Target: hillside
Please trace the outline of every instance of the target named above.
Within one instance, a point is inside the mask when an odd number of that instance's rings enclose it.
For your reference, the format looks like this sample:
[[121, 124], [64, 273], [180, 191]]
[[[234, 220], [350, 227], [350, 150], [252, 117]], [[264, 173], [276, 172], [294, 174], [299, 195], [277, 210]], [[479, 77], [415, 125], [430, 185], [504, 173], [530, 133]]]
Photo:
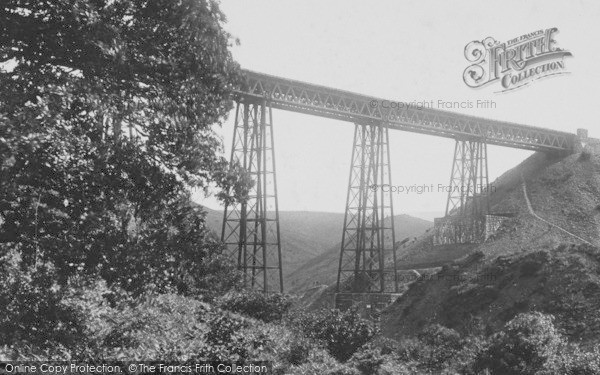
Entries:
[[[525, 208], [525, 202], [520, 198], [521, 192], [521, 174], [533, 178], [538, 175], [540, 171], [556, 163], [560, 159], [537, 152], [512, 170], [507, 171], [491, 184], [493, 188], [490, 195], [490, 209], [492, 213], [518, 213]], [[415, 240], [400, 247], [397, 254], [398, 268], [404, 270], [440, 267], [447, 263], [471, 253], [478, 247], [474, 245], [453, 245], [433, 246], [433, 231], [423, 234]]]
[[[343, 214], [339, 213], [313, 212], [303, 211], [280, 211], [280, 225], [282, 248], [282, 262], [284, 274], [284, 279], [288, 275], [295, 269], [310, 259], [314, 257], [318, 256], [338, 242], [341, 235], [343, 223]], [[205, 208], [207, 212], [206, 220], [209, 227], [220, 236], [222, 226], [223, 214], [221, 211], [212, 210]]]
[[[341, 242], [341, 225], [338, 236], [332, 235], [336, 241], [335, 245], [331, 247], [321, 254], [309, 260], [293, 271], [288, 278], [288, 283], [289, 287], [292, 292], [301, 292], [319, 285], [330, 285], [336, 281], [337, 277], [338, 266]], [[398, 215], [394, 217], [395, 234], [396, 240], [401, 240], [407, 237], [413, 237], [420, 236], [432, 227], [432, 223], [428, 221], [406, 215]]]
[[[515, 168], [507, 172], [494, 183], [496, 191], [492, 196], [492, 212], [515, 212], [516, 216], [505, 223], [494, 240], [468, 248], [469, 255], [443, 267], [437, 275], [412, 284], [406, 293], [382, 314], [382, 328], [385, 335], [395, 337], [414, 334], [429, 323], [437, 323], [465, 332], [479, 331], [492, 332], [514, 317], [517, 313], [535, 310], [553, 314], [557, 317], [557, 325], [572, 338], [585, 341], [600, 335], [600, 251], [596, 248], [600, 243], [600, 156], [596, 154], [589, 155], [575, 154], [562, 159], [548, 157], [537, 152]], [[429, 259], [417, 246], [418, 242], [404, 252], [403, 258], [417, 262]], [[530, 209], [525, 194], [530, 200]]]
[[[316, 284], [329, 284], [335, 280], [337, 273], [341, 237], [344, 215], [340, 213], [334, 213], [299, 211], [281, 211], [280, 216], [280, 224], [282, 247], [282, 261], [283, 265], [285, 289], [294, 292], [300, 291]], [[406, 215], [396, 215], [395, 221], [396, 238], [402, 239], [421, 235], [432, 226], [431, 222]], [[206, 221], [209, 228], [220, 236], [222, 221], [222, 212], [204, 207], [207, 212]]]

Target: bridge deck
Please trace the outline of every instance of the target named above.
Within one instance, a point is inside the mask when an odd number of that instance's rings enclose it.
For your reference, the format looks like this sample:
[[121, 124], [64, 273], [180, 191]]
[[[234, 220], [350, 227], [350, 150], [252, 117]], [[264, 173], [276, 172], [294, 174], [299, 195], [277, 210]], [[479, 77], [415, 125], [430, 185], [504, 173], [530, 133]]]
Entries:
[[372, 124], [387, 123], [391, 129], [395, 129], [457, 139], [474, 139], [483, 140], [489, 144], [522, 149], [550, 152], [573, 152], [577, 136], [570, 133], [465, 115], [431, 108], [420, 108], [403, 106], [399, 108], [383, 108], [382, 102], [396, 102], [312, 84], [245, 70], [247, 80], [246, 85], [237, 91], [237, 100], [248, 101], [268, 99], [274, 108], [362, 124]]

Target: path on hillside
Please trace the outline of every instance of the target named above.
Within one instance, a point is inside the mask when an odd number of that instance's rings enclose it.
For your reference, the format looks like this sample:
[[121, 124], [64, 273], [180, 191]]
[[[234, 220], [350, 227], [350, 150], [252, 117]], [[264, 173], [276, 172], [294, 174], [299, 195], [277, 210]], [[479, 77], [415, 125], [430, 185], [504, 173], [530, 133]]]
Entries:
[[536, 214], [528, 197], [527, 190], [526, 182], [522, 173], [521, 174], [522, 186], [523, 192], [529, 212], [533, 216], [539, 220], [553, 227], [558, 229], [563, 232], [589, 245], [593, 245], [588, 241], [572, 233], [561, 227], [550, 222]]

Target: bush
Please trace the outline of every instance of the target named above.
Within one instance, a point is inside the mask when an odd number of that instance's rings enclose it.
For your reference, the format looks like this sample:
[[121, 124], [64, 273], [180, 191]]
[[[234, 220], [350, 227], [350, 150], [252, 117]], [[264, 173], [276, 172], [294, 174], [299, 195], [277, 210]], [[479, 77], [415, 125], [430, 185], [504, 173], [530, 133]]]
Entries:
[[600, 374], [600, 351], [597, 347], [594, 352], [586, 353], [578, 353], [573, 360], [573, 362], [569, 365], [567, 374], [572, 375], [596, 375]]
[[378, 371], [386, 359], [384, 355], [382, 355], [381, 348], [369, 344], [365, 345], [356, 352], [354, 354], [351, 358], [349, 362], [352, 365], [357, 369], [364, 375], [376, 375]]
[[213, 315], [205, 304], [193, 299], [173, 294], [154, 295], [146, 294], [110, 309], [99, 318], [100, 322], [94, 324], [98, 327], [89, 327], [91, 342], [98, 344], [89, 346], [85, 356], [82, 360], [95, 360], [99, 358], [110, 360], [126, 360], [145, 361], [159, 358], [166, 361], [184, 361], [192, 359], [197, 353], [201, 353], [207, 345], [204, 336], [207, 330], [206, 320], [210, 319]]
[[[339, 371], [342, 369], [349, 371], [353, 370], [350, 367], [342, 366], [324, 349], [318, 346], [314, 346], [314, 342], [306, 361], [299, 365], [295, 365], [288, 367], [284, 373], [287, 375], [299, 375], [326, 374], [335, 371]], [[360, 375], [357, 369], [353, 369], [354, 371], [353, 375]]]
[[343, 312], [337, 309], [333, 309], [328, 311], [321, 311], [301, 316], [297, 323], [302, 332], [309, 337], [323, 342], [330, 354], [339, 361], [344, 362], [348, 360], [358, 349], [369, 341], [378, 334], [378, 328], [371, 322], [361, 318], [359, 314], [353, 309]]
[[475, 371], [482, 371], [486, 369], [492, 374], [532, 374], [546, 369], [557, 356], [559, 349], [563, 344], [563, 339], [554, 326], [552, 316], [536, 313], [520, 314], [508, 323], [501, 332], [493, 336], [489, 346], [477, 356], [474, 366]]
[[580, 154], [578, 160], [581, 161], [586, 161], [590, 160], [591, 156], [591, 151], [587, 149], [584, 149]]
[[284, 357], [287, 362], [293, 365], [300, 365], [304, 363], [308, 360], [312, 343], [304, 337], [295, 337], [290, 344], [288, 349], [286, 353], [284, 353]]
[[207, 342], [212, 345], [226, 345], [232, 342], [236, 336], [246, 324], [241, 320], [233, 318], [226, 314], [218, 315], [212, 316], [208, 323], [209, 330], [206, 336]]
[[421, 357], [422, 349], [422, 344], [419, 340], [412, 338], [408, 338], [400, 341], [396, 350], [396, 355], [400, 361], [405, 362], [419, 361]]
[[369, 345], [376, 347], [380, 349], [382, 355], [387, 355], [396, 354], [400, 347], [400, 343], [398, 341], [383, 336], [379, 336], [370, 341]]
[[421, 362], [427, 369], [434, 370], [440, 370], [447, 366], [448, 362], [457, 356], [462, 347], [462, 341], [460, 335], [456, 331], [437, 324], [426, 327], [418, 336], [422, 345], [420, 351]]
[[595, 375], [600, 374], [600, 346], [595, 347], [592, 352], [584, 352], [576, 345], [571, 345], [568, 351], [564, 351], [553, 368], [554, 372], [567, 375]]
[[253, 350], [260, 346], [264, 346], [268, 340], [266, 336], [259, 330], [245, 331], [249, 326], [249, 322], [241, 318], [222, 311], [215, 311], [210, 314], [210, 317], [207, 322], [208, 327], [208, 331], [205, 336], [206, 345], [197, 354], [198, 359], [203, 361], [220, 362], [244, 362], [250, 359], [254, 353]]
[[20, 256], [14, 251], [8, 251], [0, 260], [0, 342], [7, 344], [12, 344], [25, 342], [40, 349], [50, 348], [58, 344], [70, 347], [79, 343], [83, 340], [83, 317], [81, 311], [64, 303], [65, 288], [57, 285], [55, 281], [56, 277], [53, 266], [49, 263], [44, 263], [29, 267], [23, 265], [20, 260]]
[[259, 352], [262, 352], [267, 345], [273, 345], [271, 338], [266, 330], [262, 329], [261, 325], [250, 327], [249, 322], [226, 312], [219, 311], [215, 311], [208, 322], [209, 331], [206, 335], [206, 343], [208, 344], [200, 354], [200, 359], [205, 361], [228, 362], [245, 362], [250, 360], [254, 361], [258, 360]]
[[180, 362], [191, 361], [202, 362], [206, 361], [233, 362], [258, 359], [269, 338], [262, 324], [258, 323], [251, 326], [250, 321], [241, 317], [209, 306], [195, 299], [174, 294], [166, 294], [158, 295], [148, 294], [139, 297], [129, 303], [110, 309], [100, 321], [96, 330], [90, 330], [91, 342], [98, 342], [96, 346], [89, 346], [84, 360], [94, 360], [100, 358], [108, 360], [125, 360], [146, 361], [160, 359], [166, 361]]
[[242, 314], [266, 322], [279, 321], [289, 309], [292, 303], [289, 297], [278, 293], [270, 294], [266, 294], [255, 291], [246, 291], [244, 292], [231, 292], [219, 301], [219, 306], [223, 309]]
[[471, 364], [476, 340], [467, 339], [463, 339], [458, 332], [440, 325], [437, 324], [428, 326], [419, 333], [416, 338], [411, 338], [405, 339], [397, 343], [394, 347], [396, 358], [403, 363], [417, 368], [426, 372], [438, 372], [445, 369], [463, 370]]

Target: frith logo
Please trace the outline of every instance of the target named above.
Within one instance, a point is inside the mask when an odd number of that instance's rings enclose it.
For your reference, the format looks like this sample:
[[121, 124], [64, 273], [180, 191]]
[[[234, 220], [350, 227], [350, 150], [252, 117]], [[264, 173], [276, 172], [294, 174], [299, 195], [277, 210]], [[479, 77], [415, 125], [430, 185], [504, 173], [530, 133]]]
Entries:
[[472, 63], [463, 73], [464, 83], [473, 88], [478, 88], [494, 82], [498, 80], [502, 88], [499, 92], [509, 91], [529, 84], [541, 78], [568, 73], [565, 69], [564, 58], [573, 55], [568, 51], [558, 48], [553, 37], [558, 31], [557, 27], [544, 30], [538, 30], [510, 40], [504, 43], [500, 43], [490, 36], [481, 41], [474, 41], [466, 45], [464, 52], [467, 60]]

